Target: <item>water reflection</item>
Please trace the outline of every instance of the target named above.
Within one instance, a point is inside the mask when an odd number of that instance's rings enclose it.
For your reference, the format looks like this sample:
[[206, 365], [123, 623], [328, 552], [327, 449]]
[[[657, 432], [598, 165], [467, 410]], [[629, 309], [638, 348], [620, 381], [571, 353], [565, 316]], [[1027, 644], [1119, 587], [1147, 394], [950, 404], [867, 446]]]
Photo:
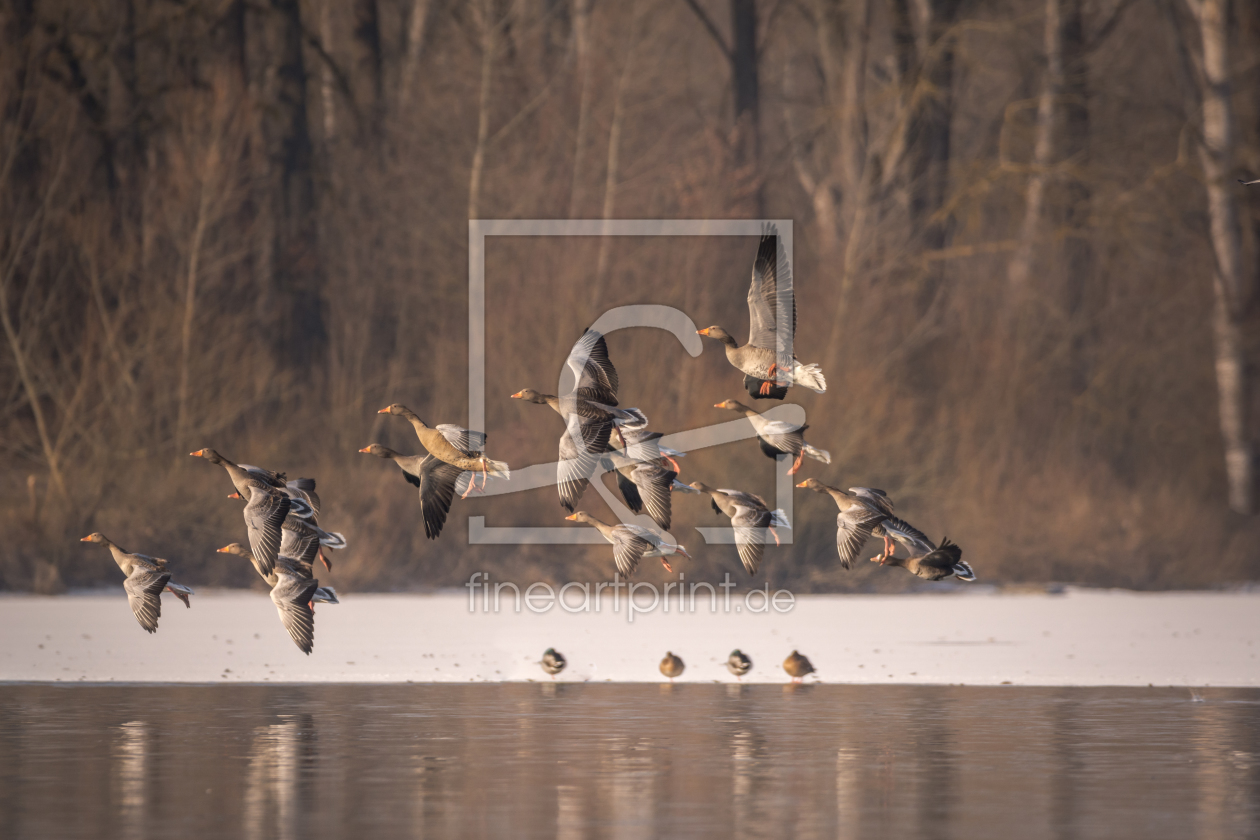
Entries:
[[301, 833], [300, 821], [309, 796], [303, 785], [309, 785], [315, 763], [315, 725], [311, 714], [279, 715], [282, 722], [254, 729], [245, 785], [243, 831], [245, 837], [255, 840], [274, 837], [283, 840], [291, 840]]
[[0, 686], [0, 836], [144, 838], [192, 833], [251, 838], [486, 836], [647, 838], [668, 835], [944, 838], [1247, 837], [1260, 830], [1260, 692], [1218, 690], [1194, 704], [1184, 691], [807, 686], [676, 685], [671, 687], [547, 684], [495, 686], [84, 687]]
[[140, 719], [120, 724], [114, 748], [114, 777], [117, 793], [115, 798], [120, 827], [120, 836], [124, 838], [141, 838], [145, 836], [144, 823], [147, 789], [146, 780], [148, 761], [148, 732], [146, 723]]

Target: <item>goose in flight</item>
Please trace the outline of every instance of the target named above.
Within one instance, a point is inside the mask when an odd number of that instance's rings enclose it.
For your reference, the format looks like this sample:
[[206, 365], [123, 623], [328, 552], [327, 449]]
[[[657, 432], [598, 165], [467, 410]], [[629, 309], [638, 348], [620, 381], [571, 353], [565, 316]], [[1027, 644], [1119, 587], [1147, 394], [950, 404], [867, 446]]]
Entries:
[[[785, 252], [776, 229], [769, 225], [761, 239], [754, 265], [747, 300], [750, 316], [749, 342], [742, 346], [723, 327], [715, 325], [696, 331], [700, 334], [722, 342], [729, 362], [744, 374], [744, 385], [750, 395], [756, 398], [784, 399], [790, 386], [800, 384], [818, 393], [826, 392], [825, 379], [818, 364], [803, 365], [793, 354], [791, 371], [780, 370], [777, 361], [779, 350], [787, 346], [789, 338], [794, 340], [796, 327], [796, 309]], [[781, 334], [778, 316], [780, 306], [790, 307], [786, 326], [791, 332], [786, 336]]]

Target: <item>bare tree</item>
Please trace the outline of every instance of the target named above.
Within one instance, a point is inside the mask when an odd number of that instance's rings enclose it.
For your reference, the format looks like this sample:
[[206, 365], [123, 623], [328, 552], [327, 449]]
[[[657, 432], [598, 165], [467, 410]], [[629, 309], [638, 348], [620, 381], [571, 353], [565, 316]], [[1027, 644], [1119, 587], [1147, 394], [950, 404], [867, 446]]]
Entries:
[[1213, 257], [1213, 330], [1220, 427], [1224, 445], [1229, 504], [1236, 512], [1249, 514], [1255, 511], [1254, 449], [1248, 421], [1248, 366], [1244, 350], [1243, 319], [1253, 296], [1253, 284], [1244, 271], [1242, 235], [1234, 189], [1235, 120], [1232, 101], [1229, 11], [1229, 0], [1186, 0], [1199, 29], [1199, 70], [1202, 133], [1197, 152], [1204, 176]]

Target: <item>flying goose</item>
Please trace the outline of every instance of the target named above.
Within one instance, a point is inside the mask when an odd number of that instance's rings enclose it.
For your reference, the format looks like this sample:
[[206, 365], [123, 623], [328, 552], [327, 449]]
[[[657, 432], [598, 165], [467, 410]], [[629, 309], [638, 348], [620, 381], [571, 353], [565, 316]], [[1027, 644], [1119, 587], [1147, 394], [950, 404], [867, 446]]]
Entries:
[[[795, 485], [799, 488], [806, 488], [832, 497], [840, 511], [837, 516], [837, 531], [836, 542], [842, 568], [848, 569], [874, 531], [893, 517], [893, 503], [882, 490], [864, 487], [851, 487], [847, 493], [811, 478]], [[884, 539], [885, 553], [891, 554], [894, 547], [887, 533], [881, 528], [879, 535]], [[910, 527], [897, 519], [898, 527], [903, 530]]]
[[671, 527], [672, 509], [671, 488], [677, 477], [677, 473], [656, 463], [635, 461], [623, 455], [622, 450], [610, 449], [602, 459], [603, 467], [615, 473], [619, 489], [628, 507], [637, 515], [646, 508], [648, 514], [658, 526], [667, 531]]
[[776, 545], [781, 544], [774, 527], [791, 527], [782, 509], [770, 510], [763, 498], [755, 494], [729, 489], [716, 489], [698, 481], [689, 485], [693, 490], [711, 495], [714, 512], [727, 515], [731, 520], [739, 557], [750, 577], [757, 573], [763, 556], [766, 530], [774, 537]]
[[[787, 264], [785, 252], [775, 227], [769, 226], [762, 236], [754, 264], [747, 300], [750, 316], [749, 342], [741, 347], [734, 338], [720, 326], [711, 326], [696, 332], [724, 343], [727, 360], [744, 374], [744, 387], [753, 398], [784, 399], [790, 386], [799, 383], [818, 393], [826, 392], [826, 383], [818, 364], [803, 365], [793, 354], [792, 371], [779, 370], [777, 362], [777, 353], [788, 337], [779, 334], [777, 316], [780, 305], [791, 306], [789, 328], [794, 339], [796, 327], [795, 299], [790, 287], [790, 268]], [[780, 289], [780, 271], [785, 289]]]
[[247, 500], [243, 514], [247, 526], [248, 538], [253, 556], [260, 562], [265, 570], [270, 573], [279, 550], [281, 538], [281, 526], [291, 509], [294, 501], [285, 493], [266, 480], [221, 456], [214, 449], [202, 448], [189, 454], [224, 467], [242, 499]]
[[583, 511], [577, 511], [564, 519], [584, 523], [596, 527], [610, 544], [614, 545], [614, 559], [617, 571], [626, 578], [631, 577], [637, 568], [640, 560], [644, 558], [659, 557], [666, 571], [672, 571], [672, 566], [664, 559], [670, 555], [679, 554], [691, 559], [684, 546], [672, 544], [656, 533], [639, 525], [625, 524], [609, 525]]
[[788, 470], [788, 474], [795, 474], [800, 468], [803, 457], [808, 456], [825, 464], [831, 464], [831, 457], [829, 452], [817, 448], [805, 442], [804, 433], [809, 425], [797, 426], [783, 421], [767, 419], [756, 411], [734, 400], [728, 399], [721, 403], [715, 404], [714, 408], [721, 408], [744, 414], [749, 420], [757, 432], [761, 449], [766, 456], [773, 459], [780, 454], [793, 455], [795, 459], [792, 467]]
[[[315, 602], [339, 603], [335, 591], [328, 587], [320, 587], [318, 580], [313, 578], [310, 563], [281, 553], [271, 571], [266, 574], [249, 550], [238, 543], [232, 543], [217, 550], [218, 553], [228, 553], [248, 558], [262, 578], [271, 588], [270, 597], [276, 607], [282, 624], [298, 648], [308, 656], [313, 648]], [[312, 542], [316, 547], [319, 541], [312, 536]], [[312, 547], [311, 556], [316, 551]]]
[[[430, 539], [435, 539], [440, 535], [461, 480], [470, 482], [471, 474], [432, 455], [404, 455], [382, 445], [374, 443], [359, 450], [360, 453], [370, 454], [380, 458], [393, 460], [402, 472], [406, 481], [418, 488], [422, 515], [426, 536]], [[458, 427], [444, 427], [450, 429]]]
[[[510, 468], [506, 462], [487, 459], [483, 453], [487, 437], [484, 433], [471, 431], [452, 424], [444, 424], [431, 428], [411, 410], [400, 404], [392, 404], [376, 413], [403, 416], [411, 423], [419, 440], [429, 454], [446, 463], [467, 471], [481, 474], [484, 488], [487, 477], [510, 478]], [[470, 479], [468, 487], [461, 498], [465, 498], [474, 489], [475, 481]]]
[[108, 547], [116, 563], [125, 576], [124, 586], [130, 606], [141, 627], [151, 634], [156, 632], [161, 610], [160, 593], [168, 590], [190, 607], [189, 596], [195, 593], [188, 587], [171, 582], [171, 575], [167, 568], [167, 560], [140, 554], [130, 554], [100, 533], [92, 533], [79, 541], [102, 544]]
[[620, 429], [638, 430], [647, 427], [647, 417], [638, 408], [618, 409], [619, 376], [610, 360], [604, 335], [588, 329], [573, 347], [566, 361], [577, 385], [569, 394], [558, 397], [526, 388], [514, 393], [511, 398], [551, 407], [563, 418], [566, 427], [559, 442], [558, 480], [557, 484], [561, 506], [572, 513], [584, 493], [601, 455], [607, 451], [612, 432], [616, 430], [624, 447], [627, 443]]
[[[953, 543], [946, 536], [938, 548], [927, 540], [928, 550], [924, 551], [922, 545], [916, 541], [910, 557], [902, 557], [886, 554], [872, 558], [872, 562], [878, 562], [882, 565], [901, 566], [922, 579], [933, 581], [938, 581], [952, 576], [964, 581], [970, 582], [975, 580], [975, 575], [969, 564], [962, 560], [962, 552], [960, 547]], [[895, 541], [902, 542], [898, 535], [894, 534]]]

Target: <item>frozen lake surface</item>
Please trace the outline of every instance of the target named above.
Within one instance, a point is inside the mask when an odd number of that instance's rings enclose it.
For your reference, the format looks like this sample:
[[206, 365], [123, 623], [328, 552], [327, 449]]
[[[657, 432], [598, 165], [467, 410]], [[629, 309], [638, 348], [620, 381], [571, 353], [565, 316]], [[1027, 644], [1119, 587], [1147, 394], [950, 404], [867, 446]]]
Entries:
[[247, 682], [436, 682], [548, 680], [536, 663], [547, 646], [559, 649], [570, 662], [560, 681], [660, 682], [657, 664], [668, 649], [687, 662], [681, 682], [735, 681], [722, 665], [732, 648], [741, 648], [755, 663], [745, 682], [785, 682], [781, 661], [795, 648], [809, 657], [818, 672], [813, 678], [828, 683], [1013, 685], [1260, 686], [1260, 593], [1145, 593], [1075, 590], [1059, 595], [1010, 595], [972, 589], [956, 594], [802, 596], [788, 612], [751, 612], [742, 593], [733, 594], [731, 607], [711, 612], [702, 599], [694, 611], [661, 608], [629, 616], [623, 598], [617, 611], [606, 597], [600, 611], [571, 612], [555, 607], [539, 615], [502, 601], [499, 611], [484, 612], [480, 598], [470, 613], [468, 594], [408, 595], [344, 594], [341, 604], [317, 606], [314, 653], [306, 657], [292, 644], [266, 594], [235, 591], [199, 591], [190, 610], [168, 596], [157, 635], [149, 636], [136, 624], [120, 587], [110, 593], [53, 597], [0, 596], [0, 681]]
[[110, 686], [31, 684], [0, 687], [0, 833], [10, 838], [275, 838], [536, 837], [541, 838], [768, 837], [1025, 838], [1250, 838], [1260, 833], [1260, 690], [1206, 688], [1198, 701], [1184, 688], [1065, 688], [850, 685], [547, 684]]

